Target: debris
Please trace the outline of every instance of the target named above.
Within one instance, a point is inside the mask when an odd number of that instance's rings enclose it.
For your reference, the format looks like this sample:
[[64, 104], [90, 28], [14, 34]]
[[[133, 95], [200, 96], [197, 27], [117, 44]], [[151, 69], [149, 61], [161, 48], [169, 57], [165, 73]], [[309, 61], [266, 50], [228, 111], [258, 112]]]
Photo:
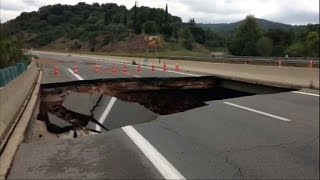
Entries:
[[71, 130], [72, 128], [72, 124], [54, 115], [50, 113], [48, 113], [48, 117], [47, 126], [48, 131], [54, 133], [58, 134], [66, 132]]
[[101, 95], [97, 93], [90, 94], [88, 93], [70, 93], [70, 94], [66, 96], [62, 104], [63, 107], [70, 111], [74, 112], [87, 116], [91, 116], [91, 111], [93, 108], [97, 103]]

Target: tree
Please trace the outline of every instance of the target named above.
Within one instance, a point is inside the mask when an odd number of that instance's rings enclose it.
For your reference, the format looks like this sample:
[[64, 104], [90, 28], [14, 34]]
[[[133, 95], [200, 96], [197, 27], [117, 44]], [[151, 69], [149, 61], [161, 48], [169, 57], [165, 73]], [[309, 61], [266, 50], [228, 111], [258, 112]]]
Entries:
[[255, 56], [259, 54], [257, 48], [256, 43], [262, 36], [261, 30], [260, 29], [253, 15], [248, 15], [244, 21], [239, 27], [237, 30], [235, 35], [232, 39], [229, 45], [229, 49], [230, 51], [233, 55], [250, 56]]
[[180, 33], [180, 38], [182, 39], [182, 43], [185, 48], [191, 50], [192, 50], [193, 37], [191, 32], [189, 28], [187, 27], [183, 27], [183, 29], [182, 27], [180, 31], [179, 35]]
[[295, 43], [291, 45], [287, 48], [286, 53], [290, 56], [297, 57], [301, 56], [300, 57], [305, 55], [304, 50], [305, 52], [303, 44], [298, 42], [296, 43]]
[[257, 43], [257, 47], [258, 53], [262, 56], [270, 56], [272, 52], [273, 48], [273, 46], [272, 42], [269, 38], [265, 37], [263, 37], [259, 39]]
[[166, 7], [165, 18], [165, 23], [168, 23], [168, 5], [166, 3]]
[[149, 34], [149, 35], [157, 33], [158, 29], [156, 22], [152, 21], [146, 21], [148, 22], [144, 23], [143, 27], [144, 29], [144, 33]]
[[306, 52], [308, 56], [315, 57], [319, 57], [319, 33], [315, 31], [310, 31], [312, 32], [309, 32], [307, 37], [306, 44]]
[[128, 19], [127, 15], [128, 17], [127, 13], [127, 9], [125, 9], [125, 12], [123, 22], [124, 25], [127, 26], [127, 17]]

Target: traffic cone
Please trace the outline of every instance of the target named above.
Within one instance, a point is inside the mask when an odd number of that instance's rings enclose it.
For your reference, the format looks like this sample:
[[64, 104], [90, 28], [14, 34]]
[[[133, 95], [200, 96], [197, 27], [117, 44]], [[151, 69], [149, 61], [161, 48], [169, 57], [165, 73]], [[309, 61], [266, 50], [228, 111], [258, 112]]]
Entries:
[[166, 62], [164, 62], [163, 71], [167, 71], [167, 67]]
[[282, 66], [282, 62], [280, 60], [278, 63], [278, 67], [281, 67]]
[[309, 67], [312, 68], [313, 68], [314, 63], [312, 62], [314, 61], [310, 61], [309, 63]]
[[126, 73], [127, 72], [127, 68], [125, 63], [123, 66], [123, 72]]
[[74, 74], [79, 74], [79, 72], [78, 65], [76, 63], [74, 66]]
[[180, 71], [179, 64], [177, 62], [175, 66], [175, 71], [178, 71], [176, 72]]
[[137, 72], [141, 72], [142, 71], [140, 63], [138, 63]]
[[100, 66], [96, 64], [95, 67], [95, 73], [98, 73], [99, 71]]
[[152, 64], [152, 69], [150, 69], [154, 72], [155, 71], [155, 67], [153, 63]]
[[59, 75], [60, 77], [60, 73], [57, 65], [55, 65], [54, 68], [54, 76], [58, 77]]
[[112, 72], [115, 73], [117, 72], [115, 65], [113, 63]]

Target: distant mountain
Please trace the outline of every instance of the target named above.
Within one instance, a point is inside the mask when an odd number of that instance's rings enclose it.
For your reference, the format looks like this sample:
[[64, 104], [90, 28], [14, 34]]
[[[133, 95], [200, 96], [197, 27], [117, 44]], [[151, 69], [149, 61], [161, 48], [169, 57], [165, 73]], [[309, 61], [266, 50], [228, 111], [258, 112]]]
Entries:
[[[302, 29], [306, 27], [306, 26], [303, 25], [295, 26], [292, 25], [275, 22], [270, 21], [263, 19], [258, 19], [257, 17], [257, 22], [260, 27], [265, 30], [274, 29], [278, 29], [287, 30], [294, 29], [292, 30]], [[244, 20], [233, 23], [227, 23], [209, 24], [201, 24], [203, 23], [196, 24], [199, 26], [205, 29], [210, 29], [214, 30], [218, 32], [232, 32], [236, 30]]]

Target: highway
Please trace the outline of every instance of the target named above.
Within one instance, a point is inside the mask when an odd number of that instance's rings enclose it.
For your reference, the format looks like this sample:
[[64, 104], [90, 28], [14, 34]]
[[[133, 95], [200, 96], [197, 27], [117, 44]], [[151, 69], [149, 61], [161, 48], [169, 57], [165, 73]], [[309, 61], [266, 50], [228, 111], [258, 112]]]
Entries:
[[[119, 118], [139, 118], [131, 114], [140, 115], [149, 122], [121, 127], [115, 126], [113, 130], [88, 137], [36, 143], [21, 143], [8, 176], [9, 179], [31, 178], [104, 178], [181, 179], [242, 179], [315, 179], [319, 178], [319, 91], [308, 89], [296, 91], [262, 95], [257, 95], [206, 102], [208, 105], [184, 112], [167, 115], [155, 115], [150, 111], [146, 117], [141, 114], [147, 114], [142, 110], [137, 113], [132, 110], [134, 105], [128, 105], [113, 97], [104, 98], [99, 115], [104, 126], [113, 126], [111, 120]], [[171, 69], [165, 71], [161, 68], [155, 68], [153, 72], [151, 65], [142, 64], [140, 73], [135, 65], [127, 64], [127, 70], [123, 71], [123, 63], [108, 61], [91, 58], [46, 54], [39, 54], [39, 62], [43, 64], [43, 84], [47, 83], [104, 78], [123, 78], [164, 77], [201, 76], [206, 74], [194, 72], [178, 71]], [[54, 76], [54, 68], [56, 64], [59, 69], [58, 75]], [[78, 64], [78, 73], [74, 73], [74, 64]], [[100, 65], [96, 73], [96, 64]], [[112, 71], [115, 66], [116, 72]]]

